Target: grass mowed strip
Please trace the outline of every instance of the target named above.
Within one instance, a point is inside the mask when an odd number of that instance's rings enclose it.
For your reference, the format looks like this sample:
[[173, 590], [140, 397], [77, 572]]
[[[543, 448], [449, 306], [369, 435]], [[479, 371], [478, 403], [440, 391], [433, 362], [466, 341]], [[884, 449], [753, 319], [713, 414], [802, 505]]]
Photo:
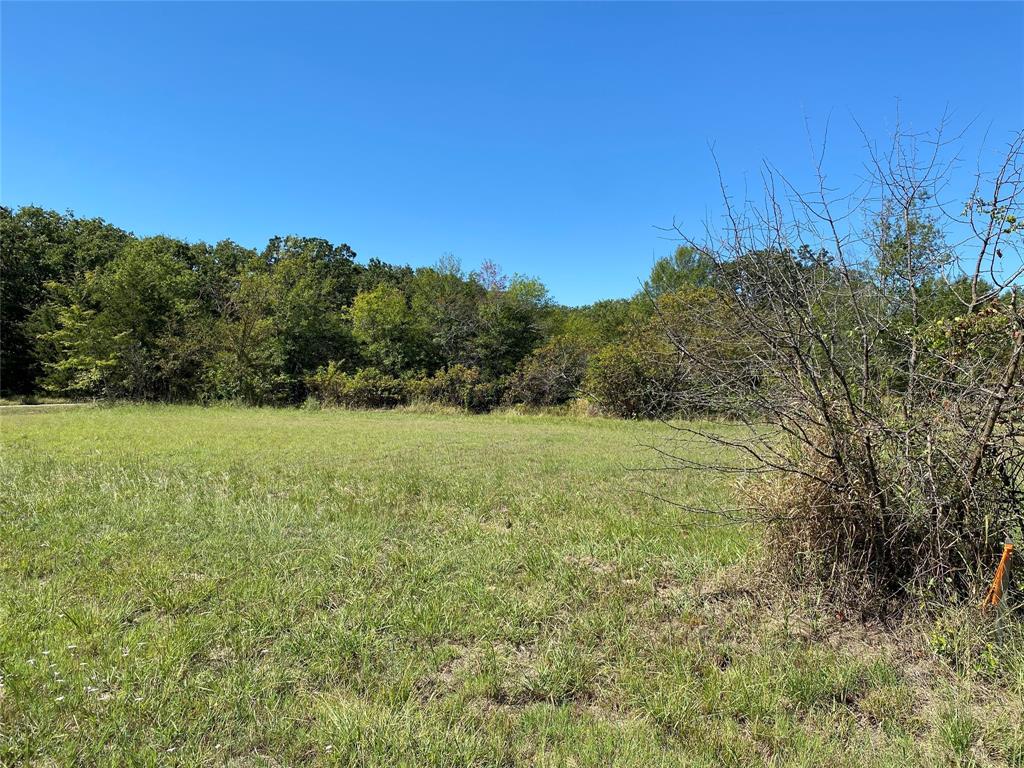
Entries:
[[555, 417], [136, 406], [4, 412], [0, 424], [0, 765], [636, 765], [933, 765], [937, 761], [1024, 762], [1018, 685], [983, 719], [956, 678], [929, 684], [926, 707], [902, 665], [876, 643], [824, 643], [813, 628], [764, 608], [753, 595], [715, 587], [717, 576], [744, 560], [750, 532], [693, 520], [657, 496], [697, 505], [730, 504], [726, 487], [686, 472], [639, 474], [632, 469], [650, 460], [639, 446], [663, 429], [655, 425]]

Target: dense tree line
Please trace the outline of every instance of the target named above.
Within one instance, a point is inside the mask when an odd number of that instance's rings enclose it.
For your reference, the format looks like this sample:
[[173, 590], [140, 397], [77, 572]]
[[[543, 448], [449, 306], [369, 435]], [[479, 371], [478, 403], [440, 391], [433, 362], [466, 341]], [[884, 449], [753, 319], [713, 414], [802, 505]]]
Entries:
[[[189, 243], [164, 236], [140, 238], [107, 222], [32, 207], [0, 208], [1, 321], [0, 386], [5, 394], [45, 393], [63, 396], [200, 402], [237, 401], [259, 405], [300, 403], [308, 398], [349, 407], [384, 407], [425, 400], [480, 411], [503, 405], [557, 406], [579, 397], [607, 414], [631, 418], [658, 417], [680, 412], [734, 412], [737, 398], [716, 398], [716, 393], [756, 384], [740, 363], [743, 355], [722, 294], [723, 287], [741, 285], [749, 296], [763, 289], [754, 269], [763, 255], [752, 254], [716, 272], [708, 258], [685, 246], [657, 262], [637, 296], [573, 308], [557, 305], [539, 280], [505, 275], [490, 261], [468, 274], [453, 257], [416, 269], [371, 259], [363, 265], [349, 246], [314, 237], [273, 237], [261, 251], [229, 241]], [[935, 295], [920, 304], [931, 320], [955, 317], [960, 306], [947, 286], [936, 280], [921, 287]], [[678, 354], [681, 344], [719, 362], [729, 381], [713, 379]], [[786, 264], [825, 263], [825, 254], [779, 253], [770, 257]]]
[[[107, 222], [28, 206], [17, 209], [0, 208], [0, 265], [2, 269], [0, 386], [5, 394], [46, 393], [63, 396], [185, 401], [235, 400], [255, 404], [299, 403], [311, 395], [333, 404], [381, 406], [423, 398], [482, 410], [501, 404], [558, 405], [591, 388], [599, 395], [615, 387], [602, 379], [601, 361], [609, 359], [616, 382], [627, 374], [614, 347], [629, 347], [656, 315], [647, 295], [657, 297], [701, 284], [700, 268], [685, 251], [656, 265], [644, 295], [572, 309], [554, 303], [539, 280], [507, 275], [489, 261], [469, 274], [452, 257], [418, 270], [371, 259], [363, 265], [349, 246], [314, 237], [273, 237], [261, 251], [230, 241], [190, 243], [163, 236], [141, 238]], [[654, 409], [628, 404], [621, 415], [651, 415]]]

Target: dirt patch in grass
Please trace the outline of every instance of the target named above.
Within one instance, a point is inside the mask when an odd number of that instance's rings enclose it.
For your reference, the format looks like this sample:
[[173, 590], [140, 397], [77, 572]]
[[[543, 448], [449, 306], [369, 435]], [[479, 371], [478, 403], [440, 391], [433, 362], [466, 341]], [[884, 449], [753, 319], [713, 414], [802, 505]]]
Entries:
[[603, 561], [593, 556], [587, 556], [567, 555], [564, 559], [565, 563], [601, 576], [609, 576], [616, 573], [617, 567], [615, 563]]

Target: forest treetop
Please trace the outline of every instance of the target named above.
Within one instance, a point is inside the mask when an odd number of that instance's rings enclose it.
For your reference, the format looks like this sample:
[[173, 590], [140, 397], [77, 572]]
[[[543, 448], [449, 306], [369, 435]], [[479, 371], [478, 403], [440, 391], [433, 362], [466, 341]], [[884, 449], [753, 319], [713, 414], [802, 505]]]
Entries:
[[511, 375], [527, 356], [556, 337], [573, 337], [577, 346], [591, 350], [621, 338], [642, 310], [637, 299], [611, 300], [576, 309], [557, 305], [539, 280], [519, 275], [507, 276], [491, 261], [468, 273], [450, 256], [429, 267], [397, 266], [374, 258], [360, 265], [352, 248], [317, 237], [273, 236], [262, 250], [247, 248], [227, 239], [211, 244], [157, 236], [140, 238], [103, 220], [29, 206], [0, 209], [4, 341], [0, 357], [4, 393], [48, 392], [65, 395], [185, 400], [237, 399], [257, 404], [295, 402], [306, 396], [309, 376], [332, 362], [335, 370], [351, 373], [368, 367], [392, 377], [426, 376], [457, 366], [475, 370], [483, 380], [496, 381]]
[[[419, 399], [478, 410], [511, 404], [558, 406], [582, 395], [606, 414], [628, 417], [654, 417], [685, 410], [686, 393], [700, 391], [701, 383], [673, 362], [673, 338], [682, 333], [702, 335], [718, 355], [721, 322], [707, 320], [723, 275], [714, 275], [710, 258], [686, 244], [655, 263], [641, 290], [630, 299], [611, 299], [572, 309], [555, 303], [540, 280], [520, 275], [507, 276], [490, 260], [469, 273], [450, 255], [430, 266], [413, 269], [372, 258], [362, 265], [351, 247], [316, 237], [276, 236], [260, 251], [227, 239], [211, 244], [157, 236], [140, 238], [104, 220], [27, 206], [18, 209], [0, 208], [3, 343], [0, 349], [0, 386], [5, 394], [47, 393], [65, 396], [211, 402], [225, 400], [259, 404], [295, 404], [311, 396], [330, 404], [379, 408]], [[936, 317], [955, 316], [962, 308], [954, 289], [937, 278], [921, 287], [935, 294], [925, 311]], [[743, 258], [731, 268], [743, 272]]]

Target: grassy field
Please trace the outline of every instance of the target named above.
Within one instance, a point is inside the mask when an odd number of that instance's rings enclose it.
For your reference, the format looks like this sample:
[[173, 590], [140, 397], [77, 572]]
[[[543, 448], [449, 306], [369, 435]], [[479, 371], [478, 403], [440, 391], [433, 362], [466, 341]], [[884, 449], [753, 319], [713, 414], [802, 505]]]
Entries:
[[764, 601], [743, 589], [744, 559], [756, 544], [743, 529], [707, 526], [642, 490], [692, 503], [727, 503], [726, 487], [687, 473], [637, 474], [632, 468], [648, 460], [641, 447], [660, 427], [598, 419], [174, 407], [13, 410], [0, 414], [0, 763], [7, 765], [145, 765], [616, 766], [1024, 764], [1023, 681], [971, 669], [954, 671], [927, 652], [855, 623], [839, 624], [802, 606]]

